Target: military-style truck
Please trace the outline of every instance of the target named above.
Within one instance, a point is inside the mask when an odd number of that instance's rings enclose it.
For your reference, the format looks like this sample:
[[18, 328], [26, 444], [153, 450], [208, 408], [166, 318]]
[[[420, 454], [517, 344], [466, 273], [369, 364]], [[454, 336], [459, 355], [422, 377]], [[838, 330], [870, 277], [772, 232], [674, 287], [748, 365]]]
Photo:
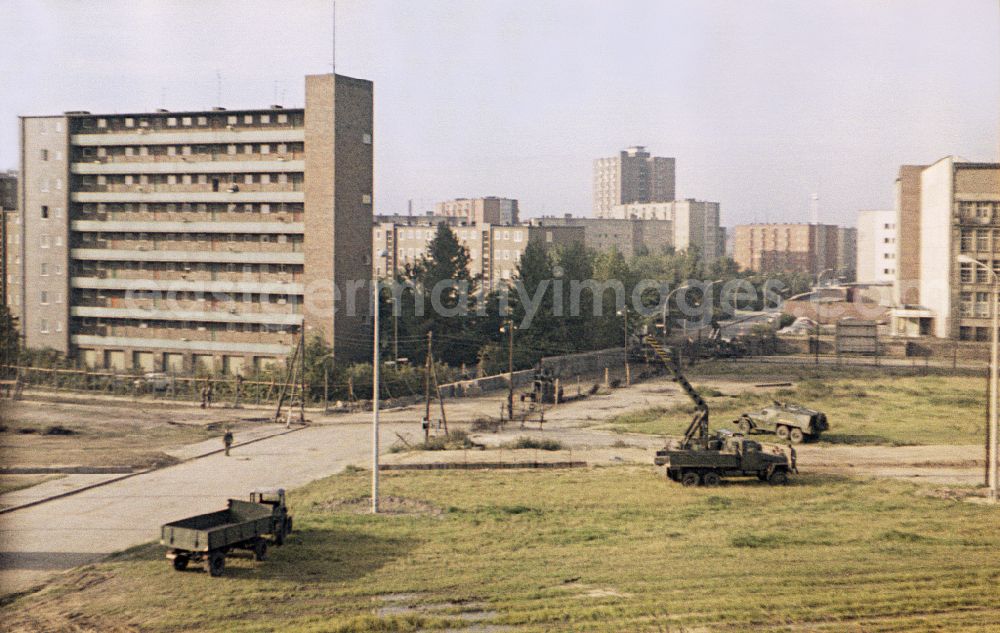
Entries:
[[791, 446], [785, 447], [761, 444], [742, 435], [724, 430], [709, 434], [709, 407], [681, 372], [679, 364], [659, 343], [654, 337], [647, 337], [646, 342], [658, 358], [674, 374], [674, 379], [694, 402], [696, 411], [682, 438], [669, 440], [664, 448], [657, 451], [654, 462], [672, 480], [687, 486], [705, 485], [710, 486], [718, 485], [723, 477], [754, 476], [773, 485], [787, 484], [789, 472], [797, 472], [795, 451]]
[[171, 560], [175, 570], [183, 571], [191, 561], [199, 562], [206, 561], [210, 575], [216, 577], [223, 575], [226, 554], [235, 549], [251, 550], [256, 560], [261, 561], [266, 559], [268, 542], [281, 546], [292, 529], [292, 517], [288, 512], [285, 500], [285, 491], [281, 488], [257, 488], [250, 493], [250, 501], [229, 498], [227, 509], [191, 517], [161, 525], [161, 544], [167, 547], [166, 559]]
[[812, 440], [818, 440], [822, 432], [830, 428], [825, 414], [796, 404], [774, 401], [772, 406], [766, 407], [759, 411], [742, 414], [736, 423], [743, 434], [748, 435], [755, 431], [774, 432], [780, 439], [788, 440], [796, 444]]
[[710, 486], [718, 485], [723, 477], [754, 476], [773, 485], [787, 484], [788, 473], [796, 471], [794, 448], [785, 449], [772, 445], [764, 445], [741, 435], [722, 430], [711, 435], [704, 446], [697, 444], [685, 446], [675, 440], [656, 452], [655, 464], [660, 467], [668, 478], [687, 486], [705, 485]]

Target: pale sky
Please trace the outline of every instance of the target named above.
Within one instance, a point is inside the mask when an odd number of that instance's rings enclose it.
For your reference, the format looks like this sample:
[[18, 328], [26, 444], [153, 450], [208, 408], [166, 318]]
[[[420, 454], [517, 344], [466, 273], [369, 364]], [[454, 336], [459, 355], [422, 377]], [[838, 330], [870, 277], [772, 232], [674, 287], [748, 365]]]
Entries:
[[[677, 195], [721, 202], [724, 225], [756, 221], [809, 221], [811, 193], [820, 194], [820, 221], [853, 225], [857, 210], [892, 207], [894, 177], [901, 163], [928, 163], [951, 153], [977, 161], [997, 161], [1000, 112], [1000, 6], [996, 0], [653, 0], [649, 1], [461, 0], [338, 0], [337, 5], [337, 72], [375, 81], [376, 211], [404, 213], [411, 198], [418, 212], [445, 198], [501, 194], [521, 200], [522, 215], [590, 214], [592, 160], [635, 144], [677, 159]], [[79, 110], [98, 112], [203, 108], [217, 104], [221, 74], [221, 105], [229, 107], [302, 106], [304, 74], [330, 72], [332, 44], [331, 2], [0, 0], [0, 169], [17, 166], [17, 116]]]

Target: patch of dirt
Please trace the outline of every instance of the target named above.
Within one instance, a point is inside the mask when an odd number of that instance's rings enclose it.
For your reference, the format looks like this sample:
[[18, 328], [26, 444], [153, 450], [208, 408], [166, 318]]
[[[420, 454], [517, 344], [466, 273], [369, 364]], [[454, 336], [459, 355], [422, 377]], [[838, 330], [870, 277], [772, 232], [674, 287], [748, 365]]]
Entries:
[[[380, 496], [379, 503], [379, 512], [385, 514], [408, 515], [428, 515], [437, 516], [443, 514], [443, 509], [424, 501], [394, 496]], [[319, 505], [320, 509], [338, 512], [344, 512], [358, 514], [369, 514], [371, 510], [371, 496], [363, 496], [349, 499], [330, 500]]]
[[940, 487], [938, 488], [921, 490], [917, 493], [923, 496], [938, 499], [959, 501], [970, 500], [973, 498], [986, 498], [987, 494], [986, 489]]

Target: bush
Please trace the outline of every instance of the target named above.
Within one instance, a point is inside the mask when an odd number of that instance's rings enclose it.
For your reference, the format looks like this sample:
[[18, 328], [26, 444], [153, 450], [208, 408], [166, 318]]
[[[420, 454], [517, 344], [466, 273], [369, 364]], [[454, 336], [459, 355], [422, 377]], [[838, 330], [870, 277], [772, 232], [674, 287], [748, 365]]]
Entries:
[[564, 449], [562, 444], [556, 440], [550, 439], [536, 439], [531, 437], [523, 436], [512, 442], [505, 447], [515, 449], [539, 449], [549, 451], [556, 451]]

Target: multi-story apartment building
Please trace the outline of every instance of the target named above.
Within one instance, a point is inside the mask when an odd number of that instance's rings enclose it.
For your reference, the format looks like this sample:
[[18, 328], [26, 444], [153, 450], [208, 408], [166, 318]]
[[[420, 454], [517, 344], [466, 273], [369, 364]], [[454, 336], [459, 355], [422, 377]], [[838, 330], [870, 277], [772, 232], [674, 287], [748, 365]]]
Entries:
[[856, 240], [852, 229], [820, 224], [754, 224], [734, 226], [733, 258], [741, 268], [764, 272], [795, 271], [817, 276], [826, 272], [825, 280], [834, 277], [852, 279], [855, 266], [855, 247], [850, 243], [841, 246], [841, 242], [852, 242]]
[[291, 351], [300, 332], [324, 337], [340, 355], [361, 356], [367, 353], [337, 336], [342, 332], [356, 332], [370, 313], [365, 285], [371, 274], [373, 90], [370, 81], [326, 74], [307, 77], [305, 109], [224, 110], [103, 114], [72, 112], [59, 116], [21, 117], [20, 247], [23, 265], [16, 311], [22, 320], [27, 346], [52, 348], [78, 358], [90, 366], [188, 371], [198, 368], [235, 372], [282, 357]]
[[[460, 243], [468, 249], [470, 260], [470, 274], [474, 277], [480, 277], [485, 281], [484, 288], [488, 292], [498, 288], [500, 284], [513, 279], [522, 254], [529, 243], [535, 242], [549, 248], [584, 242], [584, 229], [579, 227], [532, 224], [508, 225], [479, 224], [475, 225], [460, 225], [452, 227]], [[373, 238], [376, 255], [374, 269], [377, 277], [394, 277], [404, 272], [407, 265], [415, 265], [426, 254], [428, 245], [437, 232], [437, 225], [422, 221], [409, 224], [382, 222], [376, 224]]]
[[[916, 216], [919, 250], [915, 265], [916, 279], [904, 277], [897, 267], [897, 283], [904, 286], [899, 291], [900, 296], [910, 296], [909, 286], [916, 284], [920, 303], [901, 305], [893, 311], [893, 329], [899, 335], [924, 335], [965, 340], [989, 340], [993, 276], [990, 271], [1000, 274], [1000, 164], [966, 162], [950, 155], [919, 171], [919, 212]], [[914, 182], [900, 184], [902, 202], [912, 202]], [[959, 261], [959, 255], [975, 260], [984, 266]]]
[[724, 255], [725, 239], [720, 226], [720, 203], [687, 199], [666, 202], [636, 203], [614, 206], [608, 214], [609, 218], [671, 221], [673, 226], [673, 247], [678, 250], [686, 250], [692, 246], [697, 248], [709, 262]]
[[892, 210], [867, 210], [859, 212], [857, 223], [857, 249], [856, 277], [858, 282], [877, 284], [892, 284], [896, 277], [896, 261], [897, 235], [896, 212]]
[[836, 270], [838, 278], [842, 281], [847, 282], [852, 282], [856, 281], [857, 265], [857, 242], [858, 238], [857, 229], [853, 227], [837, 227], [836, 250]]
[[666, 157], [654, 157], [641, 146], [634, 146], [620, 152], [617, 156], [595, 159], [593, 171], [593, 213], [596, 218], [610, 217], [611, 210], [617, 205], [636, 203], [661, 202], [672, 201], [675, 197], [675, 159]]
[[17, 247], [20, 237], [16, 228], [19, 222], [19, 217], [16, 212], [17, 206], [17, 172], [9, 170], [0, 174], [0, 300], [6, 305], [11, 306], [11, 289], [17, 282], [14, 272], [19, 268], [19, 261], [20, 255]]
[[583, 227], [585, 244], [589, 248], [600, 252], [615, 249], [626, 257], [630, 257], [643, 253], [662, 253], [674, 246], [674, 229], [672, 220], [605, 219], [576, 217], [569, 214], [559, 217], [544, 216], [534, 222], [547, 226], [564, 226]]
[[470, 224], [517, 224], [519, 220], [518, 200], [491, 196], [482, 198], [462, 198], [436, 203], [434, 215], [460, 219]]

